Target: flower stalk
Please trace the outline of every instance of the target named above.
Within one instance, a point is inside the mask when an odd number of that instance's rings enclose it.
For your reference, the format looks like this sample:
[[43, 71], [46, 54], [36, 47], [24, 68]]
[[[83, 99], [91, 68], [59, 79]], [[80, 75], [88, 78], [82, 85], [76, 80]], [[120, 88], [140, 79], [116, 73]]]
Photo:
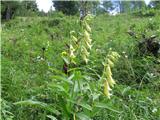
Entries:
[[115, 63], [120, 56], [117, 52], [112, 52], [110, 51], [106, 58], [104, 63], [103, 64], [104, 68], [102, 77], [101, 78], [104, 82], [103, 86], [104, 88], [104, 95], [107, 96], [110, 100], [110, 96], [113, 95], [109, 92], [113, 89], [110, 88], [113, 88], [116, 83], [114, 79], [112, 77], [112, 73], [111, 69], [114, 65], [114, 61]]

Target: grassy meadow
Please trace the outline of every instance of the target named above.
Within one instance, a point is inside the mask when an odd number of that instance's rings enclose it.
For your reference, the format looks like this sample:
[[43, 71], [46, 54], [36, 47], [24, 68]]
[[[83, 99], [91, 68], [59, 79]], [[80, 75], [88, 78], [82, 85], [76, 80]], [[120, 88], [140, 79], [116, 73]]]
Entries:
[[[144, 38], [140, 35], [144, 33], [147, 38], [155, 34], [160, 41], [160, 14], [157, 12], [155, 16], [144, 16], [125, 14], [111, 16], [107, 14], [103, 14], [93, 17], [89, 24], [92, 30], [90, 36], [92, 39], [92, 47], [90, 52], [88, 64], [83, 63], [83, 62], [80, 58], [76, 66], [70, 68], [71, 73], [68, 75], [64, 74], [63, 69], [64, 62], [61, 56], [62, 52], [67, 50], [66, 44], [70, 41], [71, 38], [70, 31], [75, 31], [75, 35], [77, 39], [82, 32], [82, 30], [78, 16], [66, 16], [60, 13], [56, 13], [47, 17], [17, 17], [7, 22], [2, 22], [1, 39], [1, 107], [2, 120], [160, 120], [160, 58], [156, 57], [151, 54], [142, 54], [138, 49], [138, 43]], [[103, 93], [103, 84], [100, 79], [103, 71], [103, 62], [109, 51], [116, 51], [120, 56], [112, 69], [112, 75], [116, 83], [111, 92], [113, 94], [109, 100]], [[136, 33], [137, 39], [131, 36], [126, 32], [130, 29]]]

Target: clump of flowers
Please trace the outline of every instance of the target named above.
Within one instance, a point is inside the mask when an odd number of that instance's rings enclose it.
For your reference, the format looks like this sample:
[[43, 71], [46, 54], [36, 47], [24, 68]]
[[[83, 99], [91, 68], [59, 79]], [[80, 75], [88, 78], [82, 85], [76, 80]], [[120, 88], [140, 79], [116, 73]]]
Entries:
[[90, 36], [91, 32], [91, 29], [88, 23], [88, 21], [90, 21], [92, 17], [93, 16], [87, 15], [89, 16], [86, 16], [83, 22], [82, 26], [84, 30], [83, 36], [84, 34], [81, 44], [81, 54], [82, 58], [85, 62], [87, 64], [89, 60], [88, 58], [89, 56], [89, 51], [91, 50], [92, 44], [92, 40]]
[[[92, 15], [89, 15], [87, 16], [83, 19], [82, 24], [83, 36], [80, 38], [79, 36], [79, 40], [75, 35], [75, 31], [71, 31], [70, 34], [71, 39], [70, 40], [69, 45], [67, 45], [68, 49], [69, 50], [63, 51], [61, 55], [64, 61], [67, 65], [72, 64], [76, 64], [76, 58], [79, 54], [85, 62], [87, 64], [89, 60], [88, 58], [90, 53], [88, 52], [91, 50], [92, 44], [91, 45], [92, 40], [90, 36], [91, 32], [91, 29], [88, 23], [88, 21], [90, 21], [92, 17], [90, 16]], [[79, 53], [80, 50], [80, 55]]]
[[66, 65], [75, 64], [76, 64], [76, 56], [77, 52], [76, 54], [78, 47], [78, 42], [77, 44], [78, 40], [75, 36], [74, 33], [75, 35], [75, 31], [71, 31], [70, 34], [71, 37], [69, 38], [71, 38], [69, 42], [69, 44], [67, 44], [67, 49], [61, 53], [61, 57], [62, 57]]
[[112, 77], [112, 75], [111, 68], [114, 67], [114, 62], [116, 62], [120, 56], [117, 52], [110, 51], [108, 55], [107, 55], [104, 63], [103, 64], [104, 68], [103, 73], [101, 79], [104, 83], [103, 85], [104, 89], [104, 95], [108, 97], [109, 99], [112, 94], [109, 92], [113, 89], [110, 89], [115, 86], [113, 85], [117, 83], [115, 81]]

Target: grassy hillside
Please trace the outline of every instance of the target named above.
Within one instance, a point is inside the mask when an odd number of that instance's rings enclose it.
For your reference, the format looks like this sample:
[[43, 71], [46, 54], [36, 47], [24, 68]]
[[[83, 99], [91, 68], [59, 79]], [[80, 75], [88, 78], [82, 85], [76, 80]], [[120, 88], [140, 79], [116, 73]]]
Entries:
[[[46, 117], [48, 115], [56, 116], [58, 120], [63, 118], [63, 114], [55, 115], [45, 109], [29, 105], [14, 105], [15, 102], [26, 100], [34, 100], [43, 102], [51, 105], [53, 109], [60, 109], [55, 105], [59, 105], [64, 98], [62, 98], [58, 101], [56, 101], [57, 95], [53, 93], [49, 86], [57, 83], [53, 83], [54, 75], [59, 74], [56, 72], [61, 72], [63, 67], [63, 61], [61, 57], [62, 52], [67, 49], [66, 44], [70, 39], [70, 31], [81, 32], [80, 22], [78, 21], [78, 17], [69, 16], [65, 16], [61, 14], [56, 14], [51, 17], [18, 17], [8, 22], [2, 23], [1, 42], [1, 54], [2, 93], [2, 119], [5, 120], [52, 120], [50, 116]], [[104, 14], [105, 15], [95, 16], [91, 22], [90, 22], [92, 30], [91, 37], [93, 40], [93, 44], [89, 59], [89, 63], [82, 69], [81, 74], [87, 73], [86, 77], [90, 77], [94, 84], [89, 83], [92, 88], [100, 78], [96, 77], [102, 75], [103, 67], [102, 63], [105, 57], [108, 53], [110, 49], [119, 53], [121, 56], [113, 69], [113, 77], [116, 81], [116, 85], [112, 90], [111, 100], [103, 96], [98, 99], [104, 103], [101, 109], [95, 109], [88, 112], [84, 108], [82, 111], [88, 115], [92, 120], [160, 120], [160, 58], [154, 56], [149, 54], [143, 54], [138, 51], [138, 43], [142, 40], [141, 33], [144, 33], [148, 38], [152, 35], [158, 35], [158, 39], [160, 40], [160, 16], [148, 17], [132, 16], [124, 14], [115, 16], [111, 16]], [[129, 36], [127, 32], [131, 28], [137, 35], [138, 39]], [[83, 116], [83, 120], [89, 119], [87, 116], [82, 115], [81, 116], [80, 120]], [[71, 115], [69, 119], [74, 119]], [[100, 89], [101, 94], [104, 91]], [[83, 62], [81, 65], [84, 66]]]

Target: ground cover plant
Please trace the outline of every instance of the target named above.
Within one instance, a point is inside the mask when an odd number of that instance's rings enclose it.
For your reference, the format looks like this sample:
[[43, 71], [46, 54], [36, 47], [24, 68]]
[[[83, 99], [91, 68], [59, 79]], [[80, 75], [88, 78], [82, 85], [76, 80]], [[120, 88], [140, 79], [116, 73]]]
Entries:
[[[154, 37], [153, 41], [157, 41], [160, 42], [160, 20], [159, 11], [153, 11], [154, 15], [148, 16], [149, 12], [145, 13], [143, 12], [143, 17], [139, 16], [142, 12], [131, 14], [120, 14], [115, 16], [111, 16], [107, 14], [102, 14], [95, 16], [87, 16], [81, 21], [78, 16], [68, 16], [61, 13], [57, 12], [50, 16], [20, 17], [16, 17], [9, 21], [2, 23], [1, 38], [1, 71], [2, 78], [1, 85], [2, 89], [1, 106], [1, 112], [2, 120], [88, 120], [160, 120], [160, 65], [159, 50], [156, 55], [149, 49], [146, 42], [149, 39]], [[151, 42], [151, 45], [158, 42]], [[143, 46], [139, 46], [143, 43]]]

